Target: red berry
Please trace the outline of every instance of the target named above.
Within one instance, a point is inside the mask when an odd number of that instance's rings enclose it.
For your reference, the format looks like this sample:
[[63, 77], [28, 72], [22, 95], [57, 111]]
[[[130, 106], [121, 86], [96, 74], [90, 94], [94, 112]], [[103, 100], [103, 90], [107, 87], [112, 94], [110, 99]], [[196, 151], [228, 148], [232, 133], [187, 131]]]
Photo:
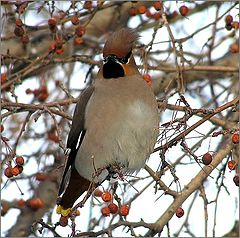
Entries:
[[239, 187], [239, 175], [237, 173], [233, 178], [233, 183], [234, 181], [235, 185]]
[[150, 85], [152, 84], [151, 76], [148, 74], [144, 74], [143, 77], [146, 82]]
[[233, 20], [233, 17], [231, 15], [227, 15], [225, 18], [226, 25], [227, 24], [231, 24]]
[[175, 213], [178, 218], [181, 218], [184, 214], [184, 210], [180, 207], [177, 208]]
[[95, 189], [95, 191], [94, 191], [93, 195], [97, 197], [101, 197], [103, 193], [100, 189]]
[[80, 45], [84, 42], [83, 41], [82, 37], [78, 37], [78, 36], [74, 38], [74, 44], [76, 45]]
[[9, 178], [13, 177], [12, 168], [11, 167], [7, 167], [4, 171], [4, 175]]
[[59, 220], [59, 222], [60, 226], [65, 227], [68, 225], [68, 216], [61, 216]]
[[90, 10], [92, 7], [92, 1], [85, 1], [83, 7], [85, 9], [86, 9]]
[[42, 199], [38, 198], [33, 198], [28, 201], [28, 205], [33, 209], [36, 210], [44, 207], [44, 201], [43, 203]]
[[20, 27], [23, 26], [22, 20], [19, 18], [17, 18], [15, 22], [16, 26]]
[[21, 156], [16, 157], [16, 161], [15, 159], [17, 165], [23, 165], [24, 163], [24, 158]]
[[209, 165], [212, 161], [212, 155], [209, 153], [207, 153], [203, 155], [202, 160], [203, 164], [205, 165]]
[[102, 200], [106, 202], [107, 202], [111, 201], [112, 197], [111, 193], [109, 192], [103, 192], [101, 196]]
[[156, 12], [158, 13], [154, 13], [153, 17], [155, 20], [159, 20], [161, 17], [162, 16], [160, 12]]
[[16, 26], [15, 25], [14, 34], [18, 37], [20, 37], [24, 35], [24, 29], [22, 27]]
[[16, 165], [17, 169], [18, 167], [19, 173], [19, 174], [22, 173], [23, 169], [23, 166], [19, 165]]
[[230, 170], [234, 170], [237, 166], [237, 162], [235, 160], [232, 160], [228, 161], [228, 167]]
[[237, 21], [233, 21], [232, 23], [232, 27], [236, 30], [239, 29], [239, 22]]
[[110, 208], [110, 213], [115, 214], [118, 212], [118, 206], [116, 204], [112, 203], [111, 202], [108, 206], [109, 210]]
[[234, 133], [232, 136], [232, 143], [237, 144], [239, 143], [239, 133]]
[[76, 26], [75, 33], [78, 37], [82, 37], [85, 33], [86, 30], [84, 26], [79, 25], [77, 28]]
[[189, 10], [187, 6], [184, 5], [180, 7], [179, 10], [179, 11], [182, 16], [186, 16], [188, 14]]
[[77, 15], [75, 15], [71, 17], [71, 22], [74, 26], [75, 25], [79, 24], [80, 21]]
[[231, 53], [238, 53], [239, 51], [239, 47], [238, 43], [233, 43], [232, 45], [231, 43], [230, 49]]
[[145, 14], [147, 10], [147, 9], [144, 5], [140, 5], [138, 8], [139, 15], [140, 14]]
[[110, 215], [110, 211], [109, 207], [103, 207], [101, 210], [102, 215], [105, 217], [109, 216]]
[[20, 174], [20, 170], [19, 170], [18, 166], [16, 166], [11, 169], [13, 170], [11, 170], [13, 175], [16, 176]]
[[17, 203], [19, 207], [23, 207], [25, 204], [26, 203], [25, 200], [21, 199], [16, 201], [18, 202]]
[[2, 73], [1, 76], [1, 84], [4, 84], [7, 80], [7, 73]]
[[162, 2], [160, 1], [156, 1], [158, 2], [154, 2], [153, 5], [153, 7], [156, 8], [154, 9], [158, 11], [161, 10], [162, 6]]
[[52, 28], [56, 26], [57, 22], [55, 18], [51, 18], [48, 20], [48, 24], [50, 28]]
[[128, 10], [128, 14], [131, 16], [136, 16], [138, 13], [138, 11], [136, 7], [132, 7]]
[[119, 214], [123, 216], [127, 216], [129, 213], [129, 206], [127, 205], [122, 205], [119, 210]]
[[39, 172], [39, 174], [38, 172], [35, 176], [36, 180], [41, 181], [46, 181], [44, 180], [48, 179], [48, 175], [44, 173]]

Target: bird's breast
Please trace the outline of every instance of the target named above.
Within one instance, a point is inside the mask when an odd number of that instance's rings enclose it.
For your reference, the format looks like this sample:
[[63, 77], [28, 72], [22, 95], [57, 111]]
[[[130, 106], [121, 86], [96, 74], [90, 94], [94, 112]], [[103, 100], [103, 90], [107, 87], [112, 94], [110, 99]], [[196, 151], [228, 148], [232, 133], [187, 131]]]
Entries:
[[[127, 82], [126, 77], [122, 80], [112, 79], [96, 83], [94, 93], [87, 106], [85, 115], [86, 125], [86, 134], [78, 153], [78, 161], [81, 161], [81, 165], [85, 165], [99, 167], [115, 163], [123, 164], [127, 169], [125, 170], [132, 172], [141, 168], [152, 151], [156, 141], [158, 133], [158, 113], [157, 104], [154, 96], [146, 83], [139, 77], [131, 78]], [[82, 176], [86, 177], [89, 172], [81, 168]], [[94, 160], [94, 162], [90, 158]]]

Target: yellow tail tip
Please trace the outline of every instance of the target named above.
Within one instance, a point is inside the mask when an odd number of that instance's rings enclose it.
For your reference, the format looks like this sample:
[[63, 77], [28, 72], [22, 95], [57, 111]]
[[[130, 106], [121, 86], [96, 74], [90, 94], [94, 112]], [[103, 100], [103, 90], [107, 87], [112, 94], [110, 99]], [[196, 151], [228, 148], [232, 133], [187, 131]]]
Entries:
[[60, 205], [58, 205], [56, 211], [57, 214], [60, 214], [65, 217], [66, 216], [67, 216], [71, 213], [72, 209], [70, 208], [65, 209]]

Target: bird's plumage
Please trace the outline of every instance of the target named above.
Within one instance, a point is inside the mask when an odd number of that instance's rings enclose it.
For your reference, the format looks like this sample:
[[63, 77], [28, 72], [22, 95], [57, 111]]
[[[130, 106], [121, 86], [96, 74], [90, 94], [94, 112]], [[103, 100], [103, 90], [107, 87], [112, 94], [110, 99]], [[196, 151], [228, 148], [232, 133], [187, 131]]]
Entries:
[[[139, 36], [132, 30], [125, 28], [113, 34], [109, 37], [103, 49], [104, 63], [100, 69], [96, 80], [93, 86], [88, 87], [81, 95], [75, 109], [72, 125], [67, 142], [67, 147], [70, 151], [63, 176], [59, 192], [59, 195], [63, 194], [59, 204], [65, 209], [72, 207], [77, 198], [87, 190], [92, 189], [106, 179], [110, 177], [114, 174], [127, 174], [141, 169], [153, 150], [158, 134], [158, 126], [159, 120], [157, 103], [154, 95], [150, 87], [143, 79], [137, 69], [132, 53], [133, 44]], [[70, 177], [68, 184], [66, 180], [68, 172]]]

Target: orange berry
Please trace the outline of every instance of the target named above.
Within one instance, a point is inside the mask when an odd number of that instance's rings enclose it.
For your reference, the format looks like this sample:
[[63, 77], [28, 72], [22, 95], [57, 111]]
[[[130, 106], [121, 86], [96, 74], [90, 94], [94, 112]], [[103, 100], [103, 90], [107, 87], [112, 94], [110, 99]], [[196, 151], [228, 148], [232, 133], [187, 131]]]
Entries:
[[228, 161], [228, 167], [230, 170], [234, 170], [237, 166], [237, 162], [235, 160], [232, 160]]
[[233, 183], [234, 181], [235, 185], [239, 187], [239, 175], [237, 173], [233, 178]]
[[7, 80], [7, 73], [2, 73], [1, 76], [1, 84], [4, 84]]
[[24, 163], [24, 158], [21, 156], [17, 156], [19, 157], [16, 157], [15, 161], [17, 165], [23, 165]]
[[233, 21], [232, 23], [232, 27], [236, 30], [239, 29], [239, 22], [237, 21]]
[[80, 21], [77, 15], [75, 15], [71, 17], [71, 22], [74, 26], [75, 25], [79, 24]]
[[238, 43], [234, 43], [230, 45], [230, 49], [231, 53], [238, 53], [239, 51], [239, 47]]
[[109, 216], [110, 215], [110, 211], [109, 207], [103, 207], [101, 210], [102, 215], [105, 217]]
[[153, 7], [156, 8], [154, 9], [158, 11], [161, 10], [162, 6], [162, 2], [160, 1], [156, 1], [158, 2], [154, 2], [153, 5]]
[[49, 52], [51, 52], [55, 51], [56, 47], [55, 43], [53, 41], [49, 46]]
[[28, 201], [28, 205], [33, 209], [36, 210], [44, 207], [44, 201], [43, 203], [42, 199], [38, 198], [33, 198]]
[[110, 213], [115, 214], [118, 212], [118, 206], [116, 204], [112, 203], [111, 202], [108, 206], [109, 210], [110, 208]]
[[19, 165], [16, 165], [17, 169], [18, 167], [19, 173], [22, 173], [23, 169], [23, 166]]
[[111, 193], [109, 192], [103, 192], [101, 196], [102, 200], [106, 202], [107, 202], [111, 201], [112, 197]]
[[21, 199], [17, 200], [17, 203], [19, 207], [23, 207], [26, 203], [25, 200]]
[[44, 102], [48, 97], [49, 96], [48, 92], [44, 92], [46, 93], [40, 93], [38, 97], [38, 99], [40, 102]]
[[15, 22], [16, 26], [20, 27], [23, 26], [23, 23], [21, 19], [19, 18], [17, 18]]
[[233, 17], [231, 15], [227, 15], [225, 18], [226, 25], [227, 24], [231, 24], [233, 20]]
[[177, 208], [175, 213], [178, 218], [181, 218], [184, 214], [184, 210], [180, 207]]
[[235, 133], [233, 134], [231, 140], [232, 138], [232, 143], [237, 144], [239, 143], [239, 133]]
[[144, 5], [140, 5], [138, 8], [138, 12], [141, 14], [145, 14], [147, 10], [147, 9]]
[[51, 132], [48, 132], [48, 139], [56, 143], [60, 142], [59, 141], [59, 139], [55, 132], [55, 131]]
[[48, 177], [48, 175], [44, 173], [39, 172], [39, 174], [38, 172], [35, 176], [36, 180], [41, 181], [45, 181]]
[[16, 26], [15, 25], [14, 34], [18, 37], [20, 37], [24, 35], [24, 29], [22, 27]]
[[83, 43], [83, 41], [82, 37], [75, 37], [74, 39], [74, 43], [75, 45], [79, 45]]
[[68, 216], [61, 216], [59, 220], [59, 222], [60, 226], [65, 227], [68, 225]]
[[136, 16], [138, 13], [138, 11], [136, 7], [132, 7], [128, 10], [128, 14], [131, 16]]
[[1, 127], [0, 132], [2, 133], [4, 131], [4, 127], [1, 123]]
[[13, 177], [12, 168], [11, 167], [7, 167], [4, 171], [4, 175], [9, 178]]
[[182, 16], [186, 16], [188, 14], [189, 10], [190, 9], [186, 6], [184, 5], [180, 7], [179, 10], [179, 11]]
[[61, 49], [56, 49], [56, 54], [61, 55], [64, 53], [64, 48], [59, 48]]
[[82, 37], [85, 33], [86, 30], [84, 26], [80, 25], [77, 27], [76, 26], [75, 33], [78, 37]]
[[122, 205], [119, 210], [119, 214], [123, 216], [127, 216], [129, 213], [129, 206], [127, 205]]
[[56, 26], [57, 22], [55, 18], [50, 18], [48, 21], [49, 28], [54, 28]]
[[100, 189], [95, 189], [95, 191], [94, 191], [93, 195], [97, 197], [101, 197], [103, 193]]
[[146, 82], [150, 85], [152, 84], [151, 76], [148, 74], [144, 74], [143, 77]]
[[162, 13], [158, 12], [154, 14], [153, 17], [155, 20], [159, 20], [161, 18], [161, 14]]
[[203, 164], [205, 165], [209, 165], [212, 161], [212, 155], [209, 153], [207, 153], [203, 155], [202, 160]]
[[11, 170], [13, 175], [16, 176], [20, 174], [20, 170], [19, 170], [18, 166], [16, 166], [11, 169], [13, 170]]
[[85, 9], [86, 9], [90, 10], [92, 7], [92, 1], [85, 1], [83, 7]]

